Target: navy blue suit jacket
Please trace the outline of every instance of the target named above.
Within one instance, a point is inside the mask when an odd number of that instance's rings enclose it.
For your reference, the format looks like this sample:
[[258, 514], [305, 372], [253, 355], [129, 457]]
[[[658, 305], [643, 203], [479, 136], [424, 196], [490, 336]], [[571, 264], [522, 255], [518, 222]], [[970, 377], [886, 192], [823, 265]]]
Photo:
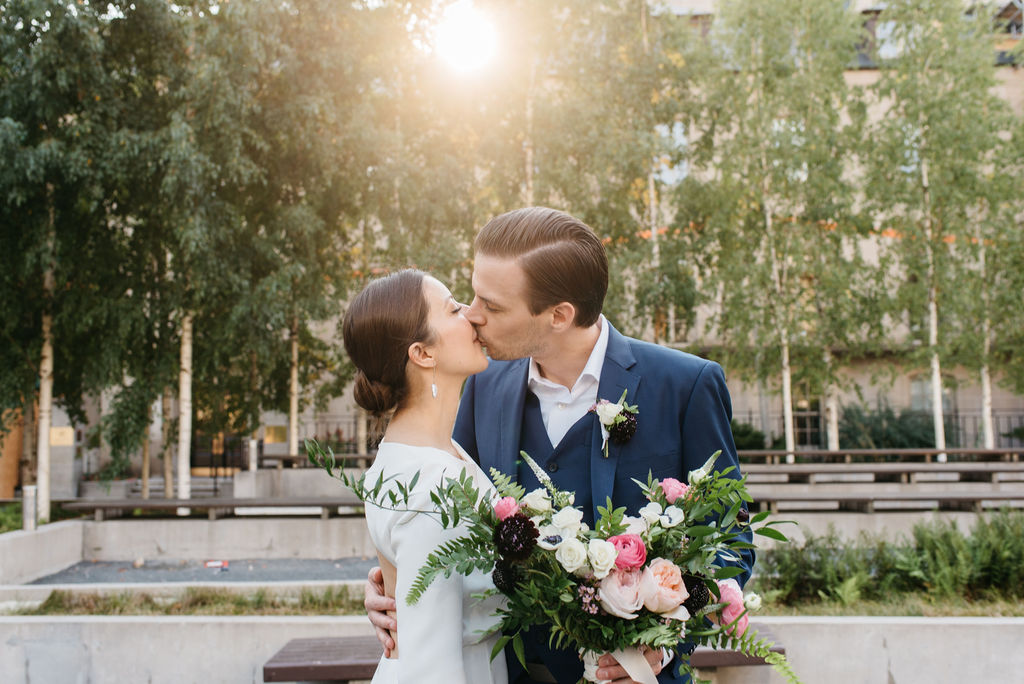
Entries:
[[[598, 389], [598, 398], [616, 402], [626, 389], [626, 402], [639, 406], [637, 433], [624, 445], [609, 444], [609, 456], [604, 459], [599, 424], [594, 420], [595, 433], [590, 442], [591, 486], [595, 520], [598, 516], [596, 509], [610, 496], [615, 506], [625, 506], [633, 516], [646, 502], [634, 478], [646, 483], [649, 470], [655, 478], [673, 477], [685, 482], [689, 471], [699, 468], [715, 451], [723, 450], [715, 466], [720, 470], [730, 465], [737, 466], [732, 475], [739, 477], [738, 463], [730, 425], [732, 404], [720, 365], [690, 354], [625, 337], [609, 325], [609, 340]], [[515, 478], [527, 385], [529, 359], [491, 362], [486, 370], [470, 378], [465, 385], [453, 438], [487, 471], [492, 467]], [[745, 572], [736, 579], [742, 584], [748, 579], [755, 559], [751, 550], [737, 563]], [[669, 666], [659, 677], [659, 682], [686, 681], [675, 674], [677, 668]], [[563, 651], [556, 656], [579, 660], [575, 652]]]

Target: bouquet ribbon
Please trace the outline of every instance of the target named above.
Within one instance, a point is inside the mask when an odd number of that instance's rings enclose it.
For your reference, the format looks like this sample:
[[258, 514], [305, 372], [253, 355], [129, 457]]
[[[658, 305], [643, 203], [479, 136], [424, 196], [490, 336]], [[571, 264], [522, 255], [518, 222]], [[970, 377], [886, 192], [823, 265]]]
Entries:
[[[659, 684], [649, 663], [639, 648], [632, 647], [624, 649], [616, 649], [610, 653], [624, 670], [631, 679], [642, 684]], [[606, 684], [610, 680], [598, 680], [596, 676], [597, 665], [599, 654], [595, 652], [581, 649], [581, 656], [584, 662], [584, 680]]]
[[638, 648], [631, 648], [627, 649], [618, 649], [610, 653], [618, 662], [628, 674], [630, 678], [642, 684], [658, 684], [658, 681], [650, 665], [650, 664]]

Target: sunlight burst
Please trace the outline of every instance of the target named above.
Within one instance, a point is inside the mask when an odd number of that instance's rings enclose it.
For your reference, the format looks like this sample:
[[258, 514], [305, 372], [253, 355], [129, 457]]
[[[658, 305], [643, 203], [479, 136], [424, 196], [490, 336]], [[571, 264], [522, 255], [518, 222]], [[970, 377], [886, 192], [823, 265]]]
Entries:
[[448, 7], [435, 30], [434, 45], [439, 55], [454, 68], [464, 72], [475, 71], [489, 62], [495, 53], [496, 32], [493, 24], [485, 14], [474, 8], [470, 2], [458, 2]]

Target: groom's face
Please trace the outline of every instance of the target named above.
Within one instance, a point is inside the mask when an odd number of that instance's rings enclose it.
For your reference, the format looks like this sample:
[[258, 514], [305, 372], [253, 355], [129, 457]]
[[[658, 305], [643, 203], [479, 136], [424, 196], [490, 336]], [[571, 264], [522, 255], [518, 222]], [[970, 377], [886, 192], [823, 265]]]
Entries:
[[526, 296], [526, 274], [515, 260], [479, 254], [475, 258], [472, 281], [475, 297], [465, 315], [475, 327], [479, 338], [487, 349], [488, 354], [492, 359], [505, 360], [535, 356], [542, 350], [544, 338], [543, 314], [535, 315], [530, 312]]

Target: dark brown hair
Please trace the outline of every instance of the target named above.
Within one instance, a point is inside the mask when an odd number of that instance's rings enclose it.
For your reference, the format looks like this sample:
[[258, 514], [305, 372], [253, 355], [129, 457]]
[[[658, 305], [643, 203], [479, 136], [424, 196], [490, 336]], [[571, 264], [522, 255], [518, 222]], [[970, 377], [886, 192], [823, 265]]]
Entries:
[[357, 404], [375, 416], [380, 417], [403, 403], [408, 391], [406, 372], [409, 346], [416, 342], [431, 343], [433, 334], [428, 321], [429, 307], [423, 292], [423, 284], [426, 273], [408, 268], [370, 282], [352, 301], [344, 317], [342, 330], [345, 349], [357, 369], [354, 390], [354, 398]]
[[608, 263], [603, 244], [591, 228], [578, 219], [564, 212], [544, 207], [527, 207], [502, 214], [489, 221], [476, 236], [475, 253], [489, 256], [515, 259], [526, 275], [528, 306], [534, 315], [561, 302], [570, 302], [576, 309], [575, 325], [582, 327], [593, 325], [601, 312], [608, 285]]

